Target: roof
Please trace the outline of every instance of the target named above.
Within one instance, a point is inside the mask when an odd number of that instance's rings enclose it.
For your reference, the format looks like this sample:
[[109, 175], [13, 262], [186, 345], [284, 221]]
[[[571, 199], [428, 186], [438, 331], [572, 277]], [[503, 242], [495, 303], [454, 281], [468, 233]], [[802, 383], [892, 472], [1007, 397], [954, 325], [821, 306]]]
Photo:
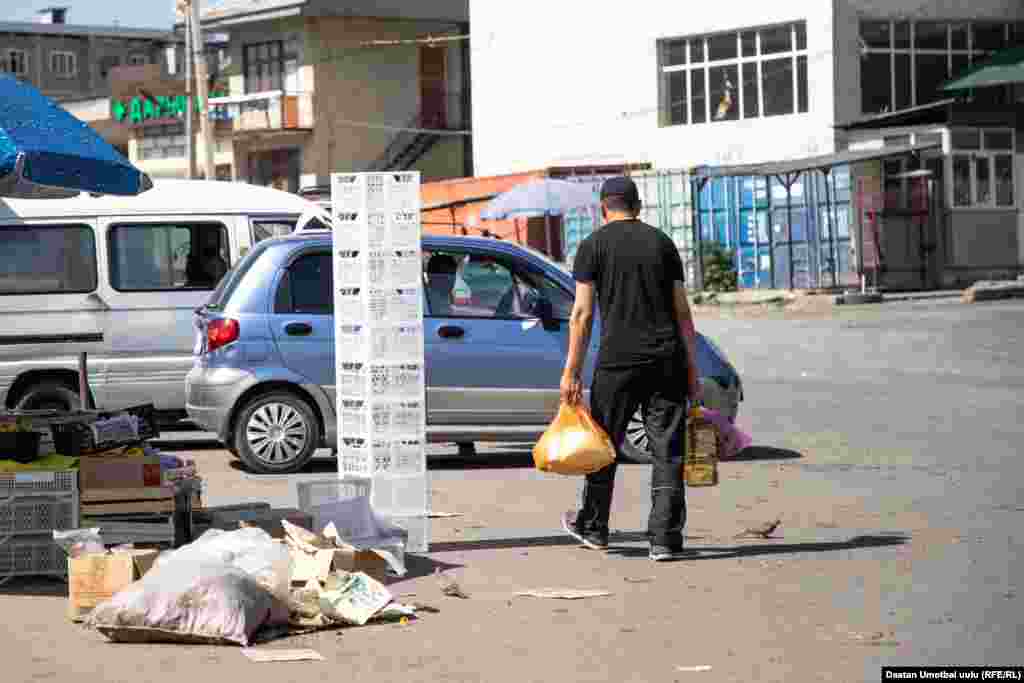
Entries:
[[107, 196], [97, 197], [81, 194], [69, 199], [38, 199], [32, 200], [0, 199], [0, 219], [19, 217], [49, 217], [104, 215], [116, 214], [139, 215], [196, 213], [219, 214], [300, 214], [316, 205], [293, 194], [275, 189], [236, 182], [166, 179], [154, 179], [154, 188], [137, 196], [121, 197]]
[[300, 15], [308, 0], [225, 0], [214, 3], [209, 3], [202, 9], [201, 22], [205, 25], [227, 24]]
[[149, 40], [175, 42], [182, 41], [172, 31], [152, 28], [140, 28], [113, 26], [78, 25], [70, 24], [55, 24], [31, 22], [6, 22], [0, 22], [0, 34], [18, 33], [23, 34], [49, 35], [120, 38], [139, 40]]
[[927, 143], [915, 145], [893, 146], [867, 150], [846, 150], [826, 155], [822, 155], [792, 160], [755, 164], [698, 168], [692, 170], [695, 178], [731, 177], [736, 176], [762, 176], [783, 175], [811, 170], [830, 168], [837, 166], [914, 153], [930, 149], [941, 148], [941, 143]]
[[951, 81], [943, 86], [943, 90], [949, 91], [985, 87], [997, 86], [1018, 83], [1024, 83], [1024, 47], [1016, 47], [1003, 50], [996, 53], [988, 60], [971, 68], [957, 79]]
[[873, 129], [947, 123], [949, 119], [949, 109], [956, 102], [956, 98], [947, 98], [938, 101], [886, 113], [871, 115], [843, 123], [835, 124], [835, 128], [844, 130]]

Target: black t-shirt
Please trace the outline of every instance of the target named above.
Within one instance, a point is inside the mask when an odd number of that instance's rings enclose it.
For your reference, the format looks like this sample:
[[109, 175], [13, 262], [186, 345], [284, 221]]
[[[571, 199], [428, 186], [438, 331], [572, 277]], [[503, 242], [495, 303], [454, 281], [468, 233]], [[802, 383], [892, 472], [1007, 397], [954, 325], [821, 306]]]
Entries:
[[574, 262], [574, 280], [594, 284], [601, 318], [601, 338], [598, 365], [602, 367], [628, 367], [663, 359], [679, 352], [681, 347], [674, 307], [674, 281], [684, 281], [684, 270], [676, 246], [664, 232], [638, 220], [611, 222], [594, 232], [580, 244]]

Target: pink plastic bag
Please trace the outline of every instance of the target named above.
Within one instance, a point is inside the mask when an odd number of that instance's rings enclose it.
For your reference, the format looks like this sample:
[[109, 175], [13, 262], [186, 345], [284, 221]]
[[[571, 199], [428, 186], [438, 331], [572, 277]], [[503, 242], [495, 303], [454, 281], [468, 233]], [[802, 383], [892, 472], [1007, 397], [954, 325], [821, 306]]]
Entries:
[[702, 417], [716, 426], [719, 430], [723, 439], [722, 458], [728, 458], [735, 457], [738, 453], [752, 445], [752, 437], [729, 421], [726, 417], [716, 410], [700, 407]]

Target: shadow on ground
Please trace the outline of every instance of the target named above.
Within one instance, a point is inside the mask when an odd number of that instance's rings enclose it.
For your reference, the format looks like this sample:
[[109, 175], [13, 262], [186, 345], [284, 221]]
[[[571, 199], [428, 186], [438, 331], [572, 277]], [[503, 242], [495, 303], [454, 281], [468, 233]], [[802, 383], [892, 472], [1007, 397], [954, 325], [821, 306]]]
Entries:
[[[821, 541], [817, 542], [737, 544], [721, 546], [687, 546], [692, 553], [681, 559], [690, 561], [697, 560], [725, 559], [767, 555], [837, 551], [905, 545], [910, 537], [902, 533], [880, 534], [856, 536], [843, 541]], [[430, 553], [438, 553], [460, 551], [563, 546], [575, 546], [579, 543], [566, 535], [440, 542], [431, 544]], [[642, 532], [613, 533], [608, 554], [621, 557], [647, 557], [649, 552], [647, 546], [637, 547], [615, 547], [616, 542], [646, 543], [646, 535]]]
[[764, 446], [750, 446], [731, 457], [723, 459], [723, 462], [766, 461], [776, 460], [799, 459], [804, 457], [802, 453], [787, 449]]
[[0, 585], [0, 596], [31, 596], [54, 597], [68, 597], [68, 584], [62, 579], [55, 577], [38, 577], [26, 576], [24, 577], [14, 577]]

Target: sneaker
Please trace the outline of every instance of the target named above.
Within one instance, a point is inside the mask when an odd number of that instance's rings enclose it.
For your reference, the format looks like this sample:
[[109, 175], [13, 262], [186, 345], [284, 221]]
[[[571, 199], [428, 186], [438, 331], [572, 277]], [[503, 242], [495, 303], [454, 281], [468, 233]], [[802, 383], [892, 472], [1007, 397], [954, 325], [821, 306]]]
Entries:
[[580, 531], [572, 520], [573, 513], [569, 512], [563, 514], [562, 519], [562, 527], [564, 531], [585, 547], [594, 550], [606, 550], [608, 546], [608, 540], [596, 534], [585, 534]]
[[672, 548], [668, 546], [658, 545], [651, 545], [649, 557], [652, 561], [659, 562], [682, 559], [686, 557], [690, 557], [695, 554], [691, 551], [687, 551], [682, 548]]

